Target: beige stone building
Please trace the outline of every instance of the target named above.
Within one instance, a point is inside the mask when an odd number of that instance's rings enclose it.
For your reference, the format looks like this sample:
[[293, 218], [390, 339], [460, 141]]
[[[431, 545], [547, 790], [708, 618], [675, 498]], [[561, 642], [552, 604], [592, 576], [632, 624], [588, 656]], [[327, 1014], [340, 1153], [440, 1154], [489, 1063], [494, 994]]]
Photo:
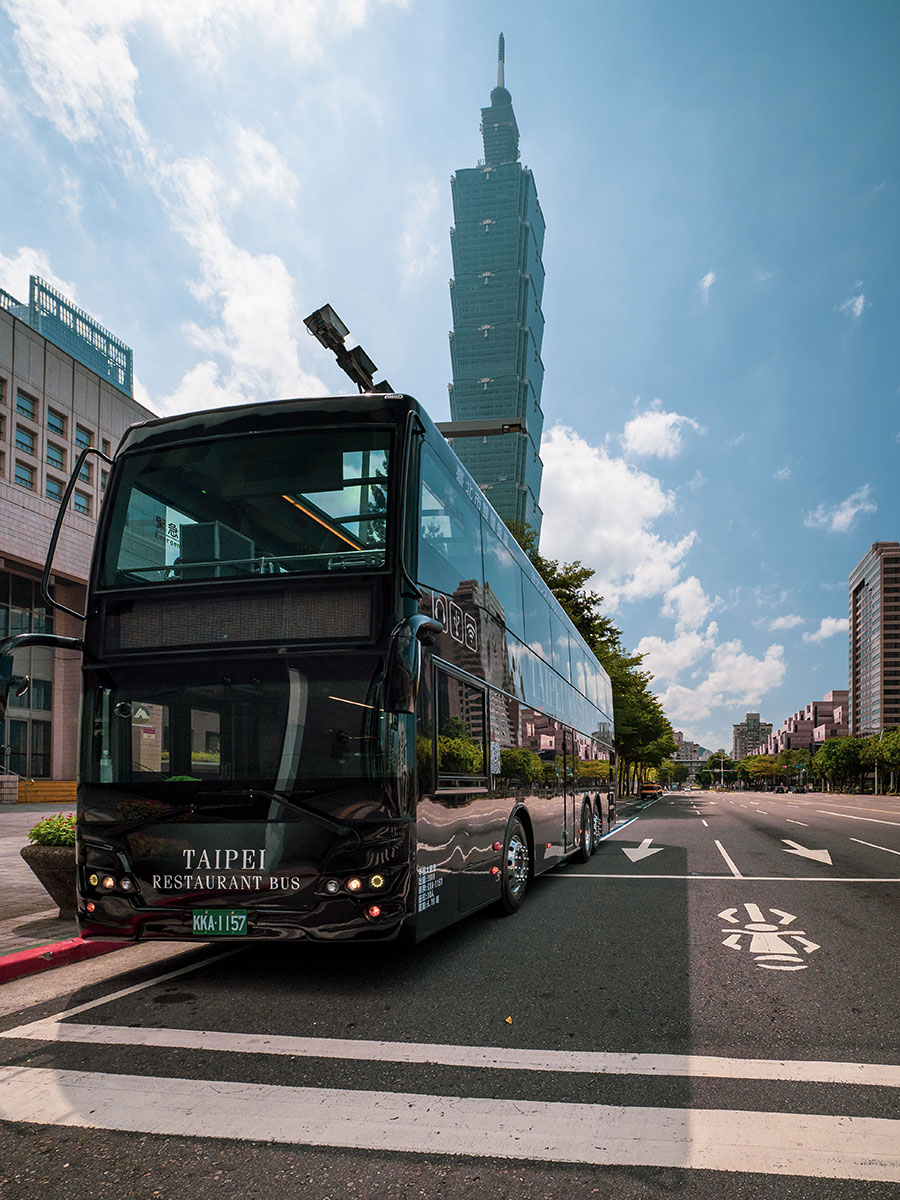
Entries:
[[[155, 415], [132, 399], [131, 350], [43, 281], [32, 276], [28, 304], [0, 289], [0, 638], [19, 633], [44, 631], [80, 637], [81, 622], [44, 604], [40, 584], [53, 526], [71, 473], [82, 449], [91, 445], [111, 457], [128, 425]], [[76, 778], [80, 676], [80, 655], [46, 648], [29, 648], [16, 654], [15, 673], [30, 675], [31, 685], [24, 697], [11, 697], [2, 734], [0, 773], [18, 775], [24, 782], [48, 780], [71, 783]], [[83, 611], [94, 535], [109, 466], [99, 456], [89, 456], [79, 474], [55, 556], [50, 584], [52, 597], [76, 611]]]

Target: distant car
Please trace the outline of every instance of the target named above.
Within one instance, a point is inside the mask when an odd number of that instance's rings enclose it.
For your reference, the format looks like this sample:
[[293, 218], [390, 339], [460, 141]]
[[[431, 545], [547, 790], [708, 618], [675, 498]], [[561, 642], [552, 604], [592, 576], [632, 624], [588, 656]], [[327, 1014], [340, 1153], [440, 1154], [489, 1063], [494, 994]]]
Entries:
[[640, 785], [639, 796], [642, 799], [650, 799], [655, 798], [661, 795], [663, 790], [661, 785], [656, 782], [645, 782]]
[[781, 785], [777, 785], [772, 789], [773, 793], [780, 794], [785, 794], [787, 791], [786, 787]]

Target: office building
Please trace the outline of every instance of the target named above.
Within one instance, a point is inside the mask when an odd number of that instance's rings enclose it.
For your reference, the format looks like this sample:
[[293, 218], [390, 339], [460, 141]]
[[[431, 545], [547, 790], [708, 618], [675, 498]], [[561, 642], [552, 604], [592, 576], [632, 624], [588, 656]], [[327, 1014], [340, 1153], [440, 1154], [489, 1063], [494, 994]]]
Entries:
[[766, 742], [772, 731], [772, 724], [768, 722], [761, 722], [759, 713], [746, 713], [744, 721], [733, 725], [733, 741], [732, 758], [736, 762], [750, 754], [762, 743]]
[[[83, 448], [95, 447], [110, 457], [129, 424], [155, 416], [132, 399], [132, 351], [43, 280], [31, 277], [28, 304], [0, 289], [0, 624], [0, 638], [24, 632], [52, 632], [80, 637], [82, 622], [45, 604], [39, 585], [53, 528], [69, 476]], [[50, 780], [61, 784], [48, 798], [74, 799], [81, 662], [77, 653], [33, 647], [15, 654], [15, 674], [30, 676], [30, 689], [21, 697], [10, 696], [0, 754], [0, 799], [16, 799], [20, 777], [24, 782]], [[91, 455], [80, 470], [55, 556], [49, 590], [55, 599], [78, 612], [84, 610], [93, 539], [108, 468], [103, 458]]]
[[532, 173], [519, 162], [519, 135], [510, 93], [504, 85], [504, 40], [500, 35], [497, 86], [491, 91], [489, 107], [482, 109], [483, 160], [475, 167], [458, 170], [452, 180], [454, 226], [451, 232], [454, 277], [451, 281], [452, 316], [450, 409], [453, 421], [514, 420], [524, 421], [527, 432], [455, 439], [452, 446], [504, 521], [523, 521], [540, 533], [542, 515], [539, 503], [542, 468], [539, 452], [543, 421], [541, 402], [543, 367], [540, 355], [544, 322], [541, 308], [544, 274], [541, 258], [545, 226]]
[[849, 584], [849, 681], [850, 733], [854, 736], [866, 736], [900, 726], [900, 542], [875, 542], [850, 574]]

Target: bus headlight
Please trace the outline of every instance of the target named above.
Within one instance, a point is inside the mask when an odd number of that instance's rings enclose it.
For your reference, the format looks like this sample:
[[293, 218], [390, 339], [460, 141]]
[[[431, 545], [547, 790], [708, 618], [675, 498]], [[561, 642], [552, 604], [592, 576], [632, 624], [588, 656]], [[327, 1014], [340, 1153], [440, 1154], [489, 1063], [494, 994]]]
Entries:
[[381, 874], [373, 874], [369, 879], [369, 886], [374, 890], [379, 890], [385, 886], [385, 877]]
[[330, 895], [334, 895], [338, 893], [340, 889], [340, 884], [338, 880], [334, 879], [330, 879], [325, 882], [324, 887], [325, 892]]
[[362, 882], [359, 878], [353, 877], [347, 881], [346, 886], [348, 891], [355, 893], [359, 891], [362, 887]]
[[115, 877], [111, 875], [104, 875], [99, 883], [101, 887], [106, 890], [111, 890], [115, 887], [116, 883]]

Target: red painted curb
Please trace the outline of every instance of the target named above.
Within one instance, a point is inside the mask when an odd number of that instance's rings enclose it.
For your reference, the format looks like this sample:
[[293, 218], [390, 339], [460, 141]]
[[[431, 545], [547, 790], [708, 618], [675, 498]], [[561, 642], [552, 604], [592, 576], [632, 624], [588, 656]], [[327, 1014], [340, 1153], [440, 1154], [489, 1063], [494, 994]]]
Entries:
[[0, 984], [49, 969], [80, 961], [123, 948], [132, 943], [122, 942], [84, 941], [80, 936], [65, 941], [30, 948], [0, 957]]

